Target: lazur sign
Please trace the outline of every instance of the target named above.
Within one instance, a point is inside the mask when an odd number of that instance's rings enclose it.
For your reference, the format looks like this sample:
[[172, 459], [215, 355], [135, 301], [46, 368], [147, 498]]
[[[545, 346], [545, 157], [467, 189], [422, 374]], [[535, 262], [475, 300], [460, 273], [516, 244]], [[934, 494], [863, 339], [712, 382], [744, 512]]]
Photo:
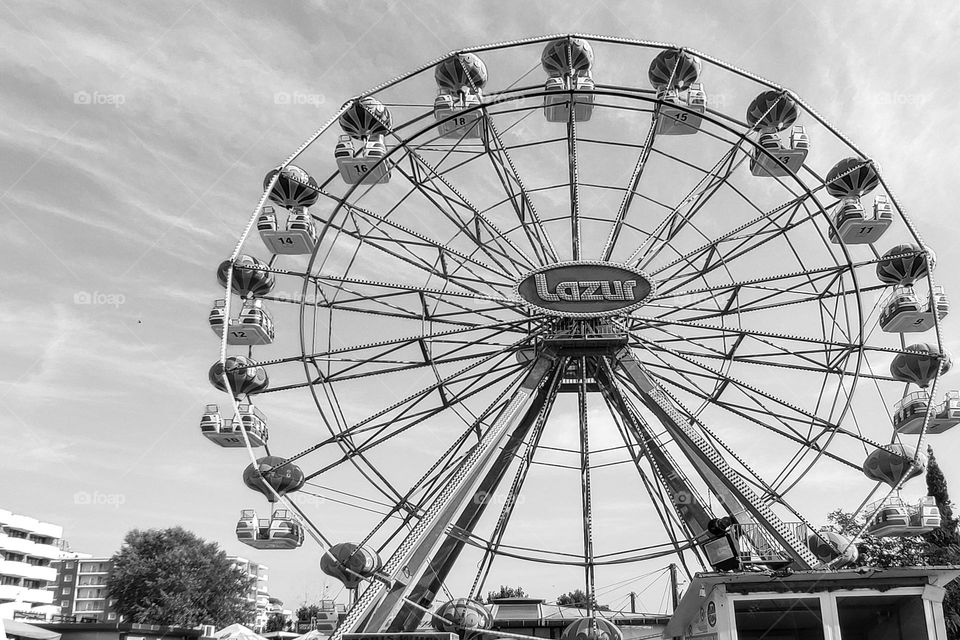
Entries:
[[535, 310], [554, 315], [573, 317], [598, 317], [624, 313], [640, 306], [650, 299], [654, 292], [652, 283], [641, 271], [622, 265], [598, 262], [581, 261], [560, 263], [542, 267], [526, 275], [517, 285], [517, 295]]

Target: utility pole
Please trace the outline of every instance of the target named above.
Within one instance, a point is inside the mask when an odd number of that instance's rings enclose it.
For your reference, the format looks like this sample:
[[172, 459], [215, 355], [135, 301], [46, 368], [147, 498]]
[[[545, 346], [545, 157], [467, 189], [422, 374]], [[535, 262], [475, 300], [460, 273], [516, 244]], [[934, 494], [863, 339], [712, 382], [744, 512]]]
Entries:
[[630, 599], [630, 609], [631, 613], [636, 613], [636, 593], [631, 591], [629, 595]]
[[678, 586], [678, 568], [676, 564], [672, 563], [669, 566], [670, 573], [671, 591], [672, 613], [675, 613], [677, 608], [679, 599]]

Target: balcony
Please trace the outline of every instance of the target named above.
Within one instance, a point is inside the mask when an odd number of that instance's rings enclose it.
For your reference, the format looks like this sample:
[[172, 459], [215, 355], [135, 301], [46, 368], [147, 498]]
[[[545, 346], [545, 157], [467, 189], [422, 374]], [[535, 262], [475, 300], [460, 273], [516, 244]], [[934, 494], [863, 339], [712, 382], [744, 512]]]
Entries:
[[55, 568], [46, 566], [46, 567], [31, 565], [25, 562], [18, 561], [0, 560], [0, 575], [12, 576], [47, 582], [52, 582], [56, 580], [57, 572]]
[[22, 538], [17, 538], [4, 534], [0, 534], [0, 550], [16, 552], [35, 557], [52, 560], [60, 558], [60, 551], [57, 546], [53, 545], [41, 544]]
[[15, 529], [24, 531], [38, 535], [49, 537], [56, 539], [62, 538], [62, 527], [53, 524], [42, 522], [30, 517], [12, 513], [5, 510], [0, 510], [0, 524]]
[[20, 586], [8, 585], [0, 585], [0, 601], [13, 601], [19, 599], [26, 603], [35, 604], [52, 604], [54, 599], [54, 592], [49, 590], [41, 589], [26, 589]]

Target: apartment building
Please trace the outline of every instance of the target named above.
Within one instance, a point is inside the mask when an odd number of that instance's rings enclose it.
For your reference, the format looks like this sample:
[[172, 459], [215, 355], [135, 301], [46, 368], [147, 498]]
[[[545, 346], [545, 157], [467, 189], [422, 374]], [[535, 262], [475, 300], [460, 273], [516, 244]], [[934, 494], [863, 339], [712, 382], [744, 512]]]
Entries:
[[78, 621], [91, 622], [117, 622], [117, 614], [114, 608], [115, 601], [107, 597], [106, 580], [112, 566], [111, 558], [65, 558], [54, 563], [59, 572], [53, 589], [57, 613], [63, 616], [74, 616]]
[[265, 629], [271, 610], [270, 596], [268, 590], [268, 566], [238, 556], [228, 556], [229, 560], [237, 567], [244, 571], [250, 577], [256, 579], [247, 595], [247, 601], [255, 607], [254, 619], [248, 622], [254, 631], [261, 632]]
[[31, 517], [0, 509], [0, 618], [12, 618], [16, 611], [42, 615], [56, 614], [60, 611], [54, 606], [54, 596], [48, 586], [56, 581], [57, 572], [52, 563], [61, 556], [60, 541], [62, 537], [62, 526], [39, 521]]

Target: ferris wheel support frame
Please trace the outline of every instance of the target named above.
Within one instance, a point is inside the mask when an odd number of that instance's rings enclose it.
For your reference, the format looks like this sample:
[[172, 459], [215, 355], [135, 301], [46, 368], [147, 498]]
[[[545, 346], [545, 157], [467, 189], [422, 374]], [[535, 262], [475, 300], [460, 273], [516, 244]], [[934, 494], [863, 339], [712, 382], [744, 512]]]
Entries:
[[477, 443], [450, 479], [448, 486], [440, 493], [384, 566], [383, 573], [390, 583], [378, 581], [371, 583], [359, 597], [331, 636], [331, 640], [342, 640], [343, 633], [351, 633], [361, 630], [373, 632], [383, 631], [406, 601], [409, 588], [408, 581], [422, 571], [429, 555], [441, 542], [448, 525], [456, 515], [456, 510], [470, 497], [483, 471], [491, 463], [498, 448], [506, 436], [531, 410], [529, 406], [537, 391], [548, 377], [555, 364], [556, 355], [551, 350], [540, 354], [526, 372], [524, 378], [481, 441]]
[[647, 372], [646, 368], [629, 348], [624, 348], [616, 356], [618, 365], [632, 383], [646, 405], [657, 418], [728, 510], [734, 515], [740, 515], [745, 510], [768, 532], [773, 536], [800, 569], [811, 569], [822, 564], [786, 524], [782, 522], [740, 476], [731, 468], [718, 450], [692, 426], [674, 404], [670, 397]]

